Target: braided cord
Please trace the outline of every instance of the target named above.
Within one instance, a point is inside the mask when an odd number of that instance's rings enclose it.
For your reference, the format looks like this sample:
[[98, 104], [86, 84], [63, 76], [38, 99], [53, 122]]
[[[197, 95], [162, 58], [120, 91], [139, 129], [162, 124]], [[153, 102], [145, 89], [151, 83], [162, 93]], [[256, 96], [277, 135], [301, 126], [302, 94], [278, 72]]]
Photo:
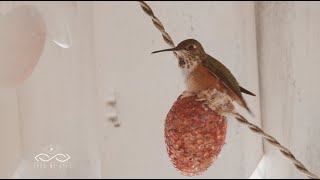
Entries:
[[241, 115], [237, 113], [235, 113], [236, 120], [242, 124], [247, 126], [250, 130], [257, 134], [261, 136], [269, 143], [279, 149], [281, 153], [293, 163], [298, 170], [312, 179], [319, 179], [319, 177], [307, 170], [307, 169], [301, 162], [297, 160], [290, 150], [285, 147], [278, 142], [275, 138], [268, 134], [263, 131], [262, 129], [255, 125], [251, 123], [247, 120]]

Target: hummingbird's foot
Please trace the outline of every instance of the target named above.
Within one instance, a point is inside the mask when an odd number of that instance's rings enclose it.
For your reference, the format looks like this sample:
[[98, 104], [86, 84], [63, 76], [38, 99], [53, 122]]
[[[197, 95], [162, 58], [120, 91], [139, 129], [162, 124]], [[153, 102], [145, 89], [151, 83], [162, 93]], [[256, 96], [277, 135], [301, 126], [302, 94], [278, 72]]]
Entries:
[[220, 115], [225, 116], [230, 113], [233, 112], [234, 108], [231, 98], [226, 94], [216, 90], [217, 89], [208, 89], [200, 92], [197, 96], [198, 96], [197, 101], [205, 101], [204, 104], [205, 105], [215, 112]]
[[214, 97], [217, 93], [218, 91], [215, 89], [208, 89], [200, 91], [197, 95], [197, 99], [195, 100], [200, 101], [208, 101], [212, 99], [212, 97]]
[[185, 91], [181, 94], [183, 95], [179, 98], [183, 99], [183, 98], [192, 96], [196, 95], [196, 93], [188, 92], [189, 91]]
[[199, 102], [204, 101], [206, 101], [205, 104], [208, 100], [209, 102], [217, 91], [216, 89], [207, 89], [205, 90], [200, 91], [197, 95], [197, 97], [195, 101]]

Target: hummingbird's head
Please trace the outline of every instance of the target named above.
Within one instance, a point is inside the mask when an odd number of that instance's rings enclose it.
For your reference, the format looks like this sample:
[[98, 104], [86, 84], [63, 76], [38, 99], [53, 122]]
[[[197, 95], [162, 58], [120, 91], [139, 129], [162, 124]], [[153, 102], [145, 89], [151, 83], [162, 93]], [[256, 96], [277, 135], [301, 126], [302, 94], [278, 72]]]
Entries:
[[207, 55], [204, 50], [202, 46], [197, 40], [193, 39], [188, 39], [179, 43], [176, 47], [153, 52], [151, 53], [157, 53], [167, 51], [173, 51], [178, 54], [179, 60], [179, 67], [184, 68], [189, 68], [199, 63], [207, 57]]

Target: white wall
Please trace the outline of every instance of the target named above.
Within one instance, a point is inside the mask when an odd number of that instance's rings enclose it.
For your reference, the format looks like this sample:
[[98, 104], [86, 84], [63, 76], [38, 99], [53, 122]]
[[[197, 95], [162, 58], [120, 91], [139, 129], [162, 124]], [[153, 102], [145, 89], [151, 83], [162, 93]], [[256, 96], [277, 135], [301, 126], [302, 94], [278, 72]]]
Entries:
[[[319, 22], [320, 10], [320, 3], [316, 2], [265, 2], [257, 4], [257, 10], [259, 59], [261, 99], [261, 106], [263, 123], [263, 127], [266, 131], [272, 133], [282, 144], [287, 146], [306, 167], [319, 176], [320, 160], [320, 146], [318, 142], [320, 135], [320, 116], [318, 108], [319, 99], [318, 94], [320, 87], [317, 79], [319, 71], [320, 63], [319, 59], [320, 55], [320, 26]], [[266, 144], [266, 157], [263, 165], [264, 169], [263, 173], [265, 178], [306, 178], [297, 171], [296, 171], [293, 165], [288, 161], [278, 152], [273, 148]]]
[[[0, 155], [0, 177], [10, 177], [16, 169], [13, 177], [24, 178], [143, 178], [184, 178], [173, 167], [166, 153], [164, 141], [164, 122], [166, 115], [172, 104], [184, 88], [181, 74], [177, 66], [177, 61], [171, 53], [151, 55], [150, 52], [167, 47], [148, 16], [144, 14], [137, 2], [44, 2], [18, 2], [14, 4], [0, 2], [0, 10], [9, 11], [12, 5], [17, 6], [27, 4], [36, 7], [43, 16], [46, 23], [47, 35], [43, 52], [31, 76], [16, 89], [0, 88], [0, 141], [3, 146]], [[176, 43], [188, 38], [198, 39], [209, 54], [220, 60], [234, 73], [241, 85], [256, 93], [257, 97], [244, 96], [255, 113], [255, 117], [250, 117], [245, 111], [239, 110], [251, 121], [261, 126], [285, 145], [311, 170], [317, 173], [320, 166], [318, 159], [320, 151], [317, 142], [319, 135], [319, 115], [317, 107], [319, 87], [317, 83], [320, 31], [318, 20], [320, 15], [320, 4], [309, 2], [165, 2], [148, 2]], [[233, 120], [229, 119], [227, 141], [218, 160], [201, 178], [249, 178], [265, 152], [264, 157], [255, 173], [255, 177], [276, 178], [305, 178], [280, 153], [266, 143], [262, 144], [261, 138]], [[51, 144], [58, 144], [72, 157], [72, 168], [60, 170], [44, 169], [35, 169], [31, 164], [42, 147]], [[121, 126], [116, 129], [106, 116], [117, 111]], [[116, 111], [105, 101], [116, 97]]]
[[19, 163], [21, 158], [20, 129], [19, 114], [18, 101], [15, 89], [1, 88], [0, 91], [0, 134], [1, 150], [0, 157], [1, 161], [0, 166], [0, 178], [9, 178], [14, 172]]
[[[19, 102], [18, 106], [20, 121], [20, 127], [16, 125], [15, 128], [20, 128], [22, 149], [21, 149], [23, 157], [19, 166], [13, 177], [16, 178], [101, 178], [101, 159], [100, 146], [102, 137], [99, 133], [101, 132], [99, 123], [103, 120], [97, 110], [98, 102], [97, 103], [95, 62], [93, 54], [92, 31], [92, 11], [90, 2], [79, 2], [77, 8], [77, 12], [72, 18], [72, 23], [67, 24], [71, 34], [68, 38], [72, 39], [72, 47], [66, 49], [62, 48], [52, 41], [52, 37], [47, 37], [44, 49], [39, 62], [30, 77], [17, 88], [17, 94]], [[61, 153], [70, 155], [71, 168], [34, 168], [35, 156], [43, 152], [43, 146], [56, 145], [61, 147]], [[63, 14], [63, 4], [61, 4], [61, 10]], [[37, 7], [45, 9], [45, 5]], [[11, 128], [3, 124], [1, 127]]]

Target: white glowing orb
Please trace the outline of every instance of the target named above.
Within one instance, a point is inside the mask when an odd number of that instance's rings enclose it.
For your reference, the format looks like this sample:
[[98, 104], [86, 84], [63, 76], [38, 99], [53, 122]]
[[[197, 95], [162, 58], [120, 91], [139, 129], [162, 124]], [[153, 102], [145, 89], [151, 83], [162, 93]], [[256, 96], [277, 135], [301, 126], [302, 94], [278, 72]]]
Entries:
[[4, 14], [0, 14], [0, 61], [0, 87], [15, 87], [22, 83], [26, 79], [31, 75], [33, 70], [38, 62], [43, 51], [46, 35], [46, 27], [43, 19], [39, 12], [33, 6], [24, 5], [12, 9]]

